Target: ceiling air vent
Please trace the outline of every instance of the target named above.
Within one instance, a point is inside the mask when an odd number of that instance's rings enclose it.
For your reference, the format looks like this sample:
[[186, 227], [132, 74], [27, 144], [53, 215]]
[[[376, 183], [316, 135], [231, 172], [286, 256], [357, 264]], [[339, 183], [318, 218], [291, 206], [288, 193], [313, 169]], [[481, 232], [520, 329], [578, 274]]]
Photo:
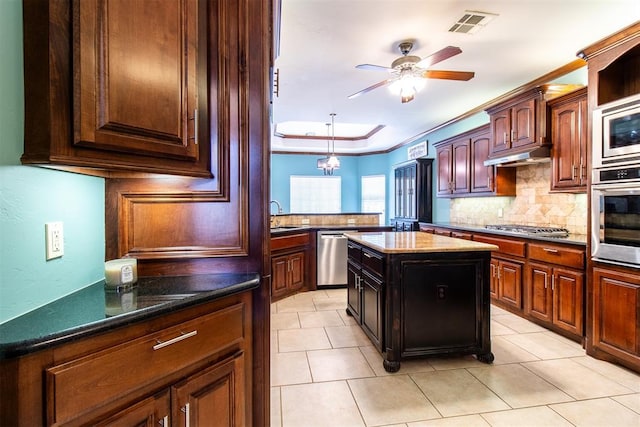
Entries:
[[490, 13], [466, 10], [464, 15], [448, 30], [450, 32], [472, 34], [478, 32], [482, 28], [499, 15]]

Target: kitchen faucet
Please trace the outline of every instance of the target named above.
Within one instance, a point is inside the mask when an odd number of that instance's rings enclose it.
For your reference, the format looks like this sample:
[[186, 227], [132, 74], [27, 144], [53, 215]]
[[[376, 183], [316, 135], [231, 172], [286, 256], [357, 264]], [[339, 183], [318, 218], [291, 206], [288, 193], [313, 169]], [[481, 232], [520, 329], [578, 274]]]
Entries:
[[270, 206], [274, 203], [276, 204], [278, 209], [277, 210], [277, 214], [281, 214], [283, 212], [282, 208], [280, 204], [277, 200], [271, 200], [270, 202]]
[[271, 222], [271, 228], [278, 227], [280, 223], [280, 219], [275, 217], [277, 214], [281, 214], [283, 212], [282, 208], [280, 204], [277, 200], [271, 200], [270, 202], [270, 206], [271, 208], [271, 204], [275, 203], [277, 206], [277, 211], [276, 215], [271, 214], [270, 224]]

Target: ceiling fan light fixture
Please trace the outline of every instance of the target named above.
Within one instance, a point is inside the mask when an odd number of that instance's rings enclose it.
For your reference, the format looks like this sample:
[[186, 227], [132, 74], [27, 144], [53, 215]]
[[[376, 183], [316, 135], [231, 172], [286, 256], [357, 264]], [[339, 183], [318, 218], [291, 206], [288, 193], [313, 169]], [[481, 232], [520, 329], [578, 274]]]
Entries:
[[409, 69], [407, 72], [402, 72], [400, 77], [389, 86], [389, 89], [392, 93], [401, 97], [403, 104], [413, 99], [416, 94], [425, 87], [426, 83], [425, 79], [414, 75]]

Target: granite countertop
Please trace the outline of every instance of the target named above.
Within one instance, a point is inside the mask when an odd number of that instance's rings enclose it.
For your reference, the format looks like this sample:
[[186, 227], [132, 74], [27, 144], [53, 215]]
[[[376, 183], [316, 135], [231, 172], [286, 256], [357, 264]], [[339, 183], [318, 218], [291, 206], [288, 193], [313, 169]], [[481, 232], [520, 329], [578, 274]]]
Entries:
[[369, 225], [306, 225], [302, 226], [291, 226], [275, 227], [270, 229], [272, 236], [288, 232], [313, 231], [327, 230], [356, 231], [360, 229], [375, 230], [373, 229], [388, 230], [392, 229], [392, 226]]
[[137, 284], [115, 288], [105, 288], [103, 280], [0, 325], [0, 360], [23, 355], [66, 342], [77, 338], [111, 330], [117, 327], [157, 317], [175, 310], [224, 297], [233, 294], [257, 288], [260, 284], [260, 278], [257, 273], [249, 274], [215, 274], [180, 276], [139, 278]]
[[361, 233], [345, 233], [349, 239], [383, 253], [393, 254], [400, 253], [423, 253], [446, 252], [489, 251], [497, 250], [499, 248], [495, 245], [431, 234], [422, 232], [365, 232]]
[[565, 237], [555, 237], [543, 236], [490, 229], [485, 228], [484, 225], [475, 225], [438, 222], [428, 223], [428, 224], [439, 227], [471, 232], [481, 232], [487, 234], [491, 234], [515, 237], [548, 242], [569, 244], [581, 246], [586, 246], [587, 240], [588, 239], [587, 235], [571, 233]]

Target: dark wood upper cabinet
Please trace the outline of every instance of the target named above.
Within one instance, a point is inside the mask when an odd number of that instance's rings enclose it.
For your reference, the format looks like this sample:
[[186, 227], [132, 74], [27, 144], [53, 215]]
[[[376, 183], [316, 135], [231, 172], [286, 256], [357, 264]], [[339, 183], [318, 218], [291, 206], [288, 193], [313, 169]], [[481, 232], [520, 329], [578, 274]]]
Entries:
[[198, 12], [196, 1], [133, 2], [126, 0], [112, 0], [105, 2], [83, 0], [76, 3], [77, 8], [74, 12], [74, 44], [77, 48], [74, 57], [74, 67], [78, 76], [76, 95], [74, 99], [74, 144], [106, 150], [142, 153], [153, 156], [197, 159], [197, 83]]
[[435, 144], [437, 164], [437, 197], [507, 196], [515, 195], [515, 168], [506, 168], [484, 165], [484, 161], [488, 158], [491, 147], [490, 125], [484, 125]]
[[133, 2], [125, 0], [98, 1], [94, 0], [48, 2], [24, 0], [25, 117], [25, 150], [21, 160], [25, 164], [41, 164], [105, 176], [116, 171], [135, 171], [174, 174], [201, 177], [211, 177], [212, 138], [208, 137], [208, 124], [213, 118], [209, 113], [207, 92], [208, 46], [208, 22], [207, 3], [199, 0], [178, 0]]
[[587, 133], [587, 87], [553, 100], [549, 102], [551, 123], [552, 163], [551, 190], [567, 192], [586, 192], [588, 174], [587, 149], [587, 143], [589, 139]]

